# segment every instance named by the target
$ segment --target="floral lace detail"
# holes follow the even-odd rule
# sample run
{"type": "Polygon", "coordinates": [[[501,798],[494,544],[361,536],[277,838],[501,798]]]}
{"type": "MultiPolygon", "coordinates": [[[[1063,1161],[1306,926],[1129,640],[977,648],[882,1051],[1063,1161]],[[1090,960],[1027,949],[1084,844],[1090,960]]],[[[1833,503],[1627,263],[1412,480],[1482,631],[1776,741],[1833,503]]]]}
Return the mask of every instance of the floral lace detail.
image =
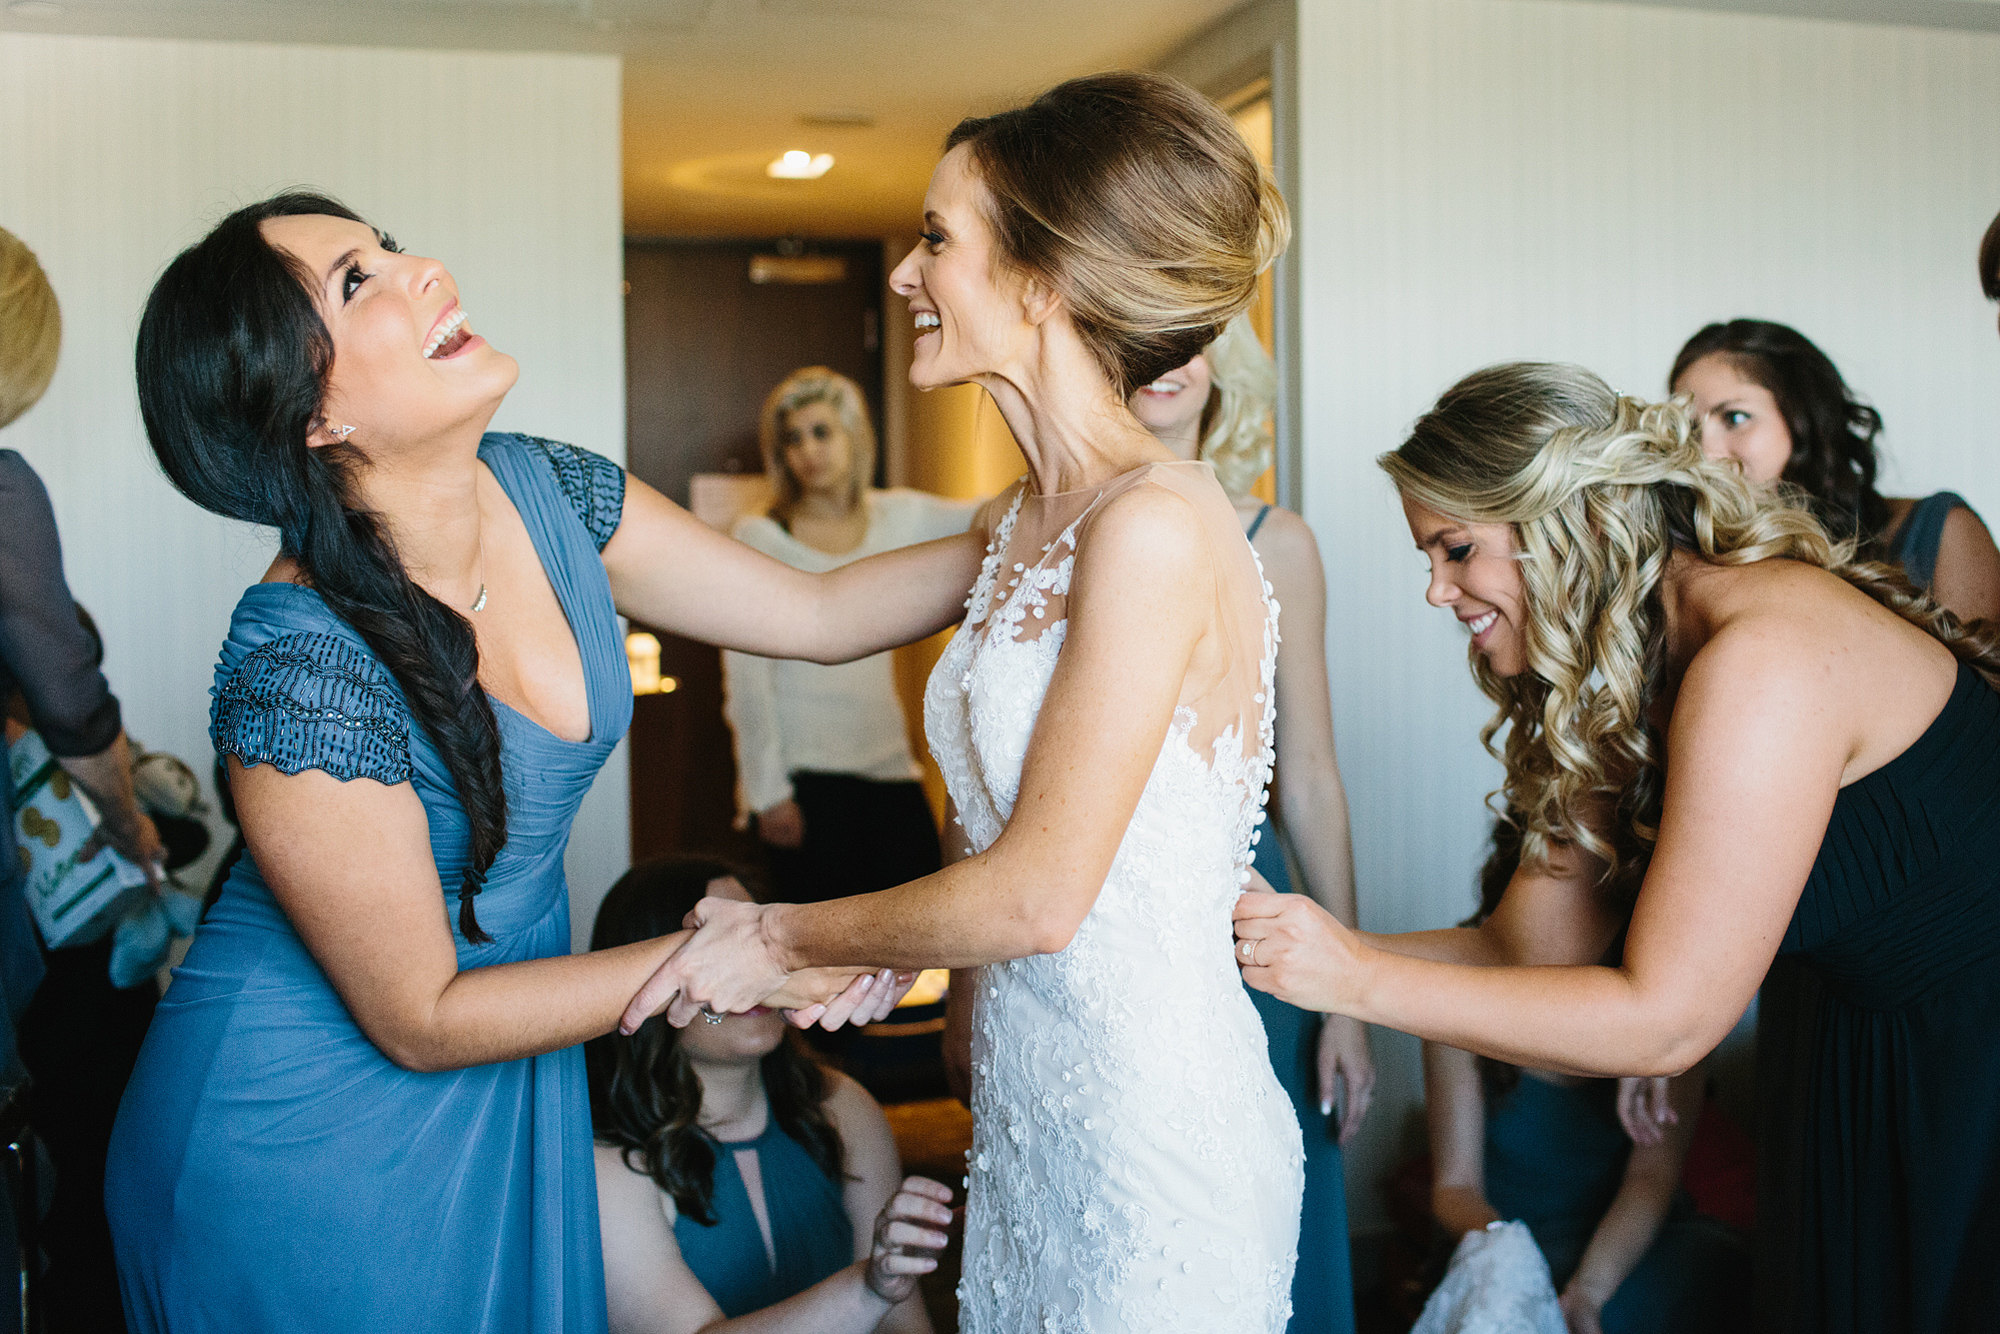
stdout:
{"type": "MultiPolygon", "coordinates": [[[[1239,728],[1225,728],[1205,760],[1190,743],[1198,712],[1179,708],[1096,905],[1064,951],[988,966],[974,974],[975,1146],[968,1156],[966,1250],[959,1296],[966,1334],[1129,1331],[1247,1334],[1285,1329],[1298,1224],[1303,1158],[1298,1125],[1269,1065],[1263,1029],[1235,968],[1230,913],[1246,872],[1272,759],[1276,610],[1266,585],[1257,746],[1245,755],[1239,728]]],[[[1018,495],[997,529],[959,629],[925,691],[925,726],[973,851],[992,845],[1013,810],[1029,738],[1066,635],[1067,619],[1049,611],[1069,591],[1082,517],[1046,546],[1036,564],[1001,573],[1022,505],[1018,495]]]]}
{"type": "Polygon", "coordinates": [[[234,754],[246,768],[268,762],[289,775],[318,768],[344,781],[362,776],[392,785],[411,781],[409,716],[389,674],[376,657],[336,634],[294,633],[272,640],[252,651],[214,691],[210,734],[218,754],[234,754]]]}

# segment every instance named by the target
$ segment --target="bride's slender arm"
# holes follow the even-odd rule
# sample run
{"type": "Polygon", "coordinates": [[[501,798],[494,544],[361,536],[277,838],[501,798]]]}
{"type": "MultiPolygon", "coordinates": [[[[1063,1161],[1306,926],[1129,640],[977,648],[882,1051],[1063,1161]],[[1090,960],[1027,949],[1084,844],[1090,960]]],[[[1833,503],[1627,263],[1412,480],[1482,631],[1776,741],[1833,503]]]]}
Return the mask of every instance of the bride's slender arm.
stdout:
{"type": "Polygon", "coordinates": [[[1074,568],[1063,647],[1029,744],[1013,815],[993,846],[923,879],[877,893],[810,905],[752,905],[706,899],[696,913],[705,928],[636,996],[624,1022],[631,1027],[680,992],[671,1017],[683,1022],[701,1002],[720,1010],[747,1008],[786,975],[804,967],[854,962],[901,967],[964,967],[1059,950],[1068,944],[1096,900],[1161,748],[1197,647],[1212,615],[1215,584],[1199,519],[1187,501],[1160,488],[1141,487],[1118,498],[1100,512],[1074,568]]]}
{"type": "Polygon", "coordinates": [[[826,663],[848,661],[920,639],[962,619],[964,601],[978,573],[986,537],[982,530],[884,553],[820,575],[795,570],[714,530],[637,478],[628,478],[621,523],[602,553],[618,611],[640,622],[718,646],[773,657],[801,658],[826,663]]]}
{"type": "Polygon", "coordinates": [[[1390,952],[1359,940],[1310,904],[1257,902],[1272,896],[1245,896],[1236,908],[1239,937],[1257,944],[1245,980],[1294,1004],[1333,1010],[1518,1064],[1588,1074],[1676,1074],[1704,1056],[1737,1020],[1770,964],[1814,861],[1867,705],[1818,661],[1798,661],[1793,646],[1749,640],[1727,646],[1718,638],[1691,664],[1676,701],[1661,829],[1618,966],[1466,967],[1390,952]]]}

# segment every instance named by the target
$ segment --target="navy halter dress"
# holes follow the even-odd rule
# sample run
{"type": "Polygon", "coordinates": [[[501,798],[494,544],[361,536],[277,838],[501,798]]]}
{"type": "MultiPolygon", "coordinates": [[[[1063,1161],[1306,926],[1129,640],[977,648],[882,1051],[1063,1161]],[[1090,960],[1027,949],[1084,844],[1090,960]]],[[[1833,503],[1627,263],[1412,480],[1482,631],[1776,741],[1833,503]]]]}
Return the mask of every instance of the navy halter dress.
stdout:
{"type": "Polygon", "coordinates": [[[1801,956],[1823,986],[1807,1030],[1809,1049],[1799,1106],[1804,1163],[1793,1311],[1795,1328],[1834,1334],[1946,1334],[2000,1328],[2000,695],[1962,664],[1953,695],[1925,733],[1892,762],[1842,789],[1780,954],[1801,956]]]}
{"type": "MultiPolygon", "coordinates": [[[[133,1331],[507,1331],[585,1334],[607,1328],[589,1112],[581,1048],[432,1074],[395,1066],[358,1027],[245,853],[199,931],[160,1006],[121,1106],[108,1165],[107,1199],[128,1322],[133,1331]]],[[[628,672],[601,549],[620,521],[625,477],[617,465],[580,449],[519,436],[488,435],[479,452],[519,511],[576,639],[586,674],[591,739],[565,742],[497,701],[510,834],[475,904],[491,944],[470,944],[456,931],[456,890],[466,858],[466,820],[449,776],[385,666],[312,590],[289,584],[257,584],[239,602],[218,667],[211,731],[218,750],[257,764],[414,786],[423,804],[461,970],[569,953],[571,937],[563,858],[574,813],[632,716],[628,672]]]]}
{"type": "Polygon", "coordinates": [[[745,1141],[709,1140],[715,1153],[710,1211],[717,1221],[705,1225],[677,1212],[673,1227],[683,1260],[727,1317],[736,1318],[773,1306],[847,1268],[855,1259],[853,1225],[845,1209],[842,1183],[830,1177],[801,1144],[791,1139],[772,1116],[762,1134],[745,1141]],[[757,1158],[766,1216],[771,1226],[771,1249],[768,1253],[736,1156],[747,1152],[757,1158]]]}

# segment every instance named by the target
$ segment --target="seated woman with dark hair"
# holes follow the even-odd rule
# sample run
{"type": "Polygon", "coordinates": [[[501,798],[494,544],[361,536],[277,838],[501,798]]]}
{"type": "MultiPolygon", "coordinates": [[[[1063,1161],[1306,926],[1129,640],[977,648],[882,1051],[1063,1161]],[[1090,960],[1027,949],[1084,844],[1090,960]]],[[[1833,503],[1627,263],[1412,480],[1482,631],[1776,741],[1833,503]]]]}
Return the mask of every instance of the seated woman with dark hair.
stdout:
{"type": "MultiPolygon", "coordinates": [[[[1507,1064],[1436,1042],[1423,1043],[1428,1129],[1433,1162],[1432,1213],[1453,1239],[1502,1219],[1525,1221],[1546,1260],[1571,1334],[1622,1334],[1739,1328],[1748,1310],[1749,1253],[1746,1243],[1723,1224],[1699,1214],[1679,1182],[1700,1113],[1706,1078],[1702,1064],[1666,1082],[1665,1099],[1677,1116],[1649,1141],[1634,1146],[1621,1129],[1616,1104],[1617,1082],[1507,1064]]],[[[1481,870],[1481,910],[1465,924],[1474,927],[1492,914],[1521,863],[1521,830],[1503,819],[1494,825],[1491,853],[1481,870]]]]}
{"type": "MultiPolygon", "coordinates": [[[[678,1029],[656,1016],[629,1036],[614,1032],[586,1044],[610,1327],[619,1334],[692,1334],[696,1331],[929,1334],[931,1327],[916,1292],[918,1275],[935,1269],[950,1218],[950,1188],[921,1177],[902,1178],[897,1150],[881,1110],[857,1082],[820,1064],[778,1013],[761,1008],[678,1029]]],[[[703,897],[751,899],[735,869],[717,860],[680,856],[648,862],[627,872],[607,896],[596,919],[591,948],[609,949],[671,933],[703,897]]]]}

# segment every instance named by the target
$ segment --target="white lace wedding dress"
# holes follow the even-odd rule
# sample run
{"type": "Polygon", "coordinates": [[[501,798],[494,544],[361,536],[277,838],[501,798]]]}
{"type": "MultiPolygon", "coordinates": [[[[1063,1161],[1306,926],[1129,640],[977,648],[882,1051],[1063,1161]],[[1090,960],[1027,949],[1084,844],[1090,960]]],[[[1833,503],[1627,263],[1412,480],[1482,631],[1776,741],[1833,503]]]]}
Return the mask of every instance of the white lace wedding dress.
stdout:
{"type": "Polygon", "coordinates": [[[1190,499],[1204,519],[1217,576],[1216,628],[1229,648],[1229,667],[1213,685],[1190,682],[1096,903],[1066,950],[977,969],[973,1036],[975,1139],[970,1155],[960,1327],[968,1334],[1260,1333],[1285,1329],[1299,1223],[1303,1159],[1299,1126],[1269,1064],[1263,1030],[1234,965],[1231,908],[1242,887],[1270,773],[1277,610],[1230,504],[1205,464],[1153,465],[1088,492],[1015,497],[995,532],[963,625],[931,675],[924,704],[927,732],[973,851],[992,845],[1012,812],[1031,735],[1064,641],[1070,575],[1100,507],[1135,485],[1162,485],[1190,499]]]}

